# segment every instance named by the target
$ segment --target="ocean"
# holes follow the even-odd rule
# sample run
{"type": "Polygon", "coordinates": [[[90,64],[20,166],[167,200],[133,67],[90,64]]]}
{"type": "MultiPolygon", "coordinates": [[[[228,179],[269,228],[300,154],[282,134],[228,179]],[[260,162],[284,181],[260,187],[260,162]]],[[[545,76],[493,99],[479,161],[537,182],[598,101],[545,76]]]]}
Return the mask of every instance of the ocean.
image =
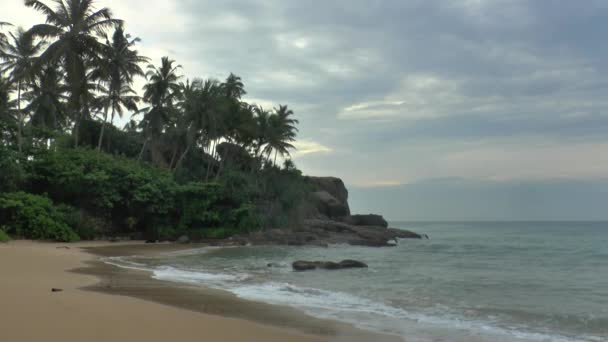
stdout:
{"type": "Polygon", "coordinates": [[[364,329],[407,337],[407,341],[467,341],[533,341],[554,342],[586,341],[591,342],[608,341],[608,222],[570,222],[432,223],[392,222],[391,226],[429,235],[430,240],[400,240],[398,246],[389,248],[334,246],[327,248],[305,247],[261,247],[209,248],[167,255],[159,258],[123,258],[109,260],[113,264],[150,270],[154,278],[227,290],[245,299],[295,307],[312,316],[348,322],[364,329]],[[296,260],[316,260],[339,261],[344,259],[362,260],[369,265],[368,269],[330,271],[292,272],[291,263],[296,260]]]}

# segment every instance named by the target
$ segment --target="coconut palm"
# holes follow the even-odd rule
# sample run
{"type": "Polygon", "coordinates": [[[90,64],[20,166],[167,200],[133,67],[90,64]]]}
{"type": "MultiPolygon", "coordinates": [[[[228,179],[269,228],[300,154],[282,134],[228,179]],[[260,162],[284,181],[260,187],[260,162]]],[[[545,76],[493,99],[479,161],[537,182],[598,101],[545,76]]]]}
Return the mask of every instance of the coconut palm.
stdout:
{"type": "Polygon", "coordinates": [[[240,77],[237,76],[232,73],[230,73],[225,82],[221,86],[224,92],[227,97],[235,99],[240,100],[242,96],[246,94],[246,92],[244,89],[244,85],[240,77]]]}
{"type": "Polygon", "coordinates": [[[5,78],[0,73],[0,143],[4,144],[6,142],[13,140],[13,128],[15,125],[15,120],[13,110],[15,101],[11,100],[10,94],[12,90],[12,84],[5,78]]]}
{"type": "Polygon", "coordinates": [[[111,11],[107,8],[95,9],[93,0],[54,0],[55,8],[52,8],[41,1],[33,0],[26,0],[25,4],[46,16],[46,23],[33,26],[30,30],[33,34],[50,42],[40,59],[43,64],[54,61],[60,61],[63,65],[69,90],[69,107],[74,119],[74,128],[75,144],[78,145],[78,130],[80,122],[87,113],[87,107],[90,99],[88,88],[87,71],[92,61],[102,54],[104,46],[96,37],[103,35],[107,29],[122,24],[121,20],[113,19],[111,11]]]}
{"type": "Polygon", "coordinates": [[[29,91],[23,93],[23,98],[29,102],[25,110],[31,114],[30,123],[34,126],[57,130],[67,126],[67,116],[65,108],[66,92],[66,87],[62,82],[62,76],[59,68],[55,65],[46,65],[40,72],[34,81],[30,85],[29,91]]]}
{"type": "Polygon", "coordinates": [[[0,73],[9,73],[11,81],[17,85],[17,103],[18,125],[18,133],[17,137],[18,143],[18,149],[21,153],[22,147],[22,137],[24,121],[24,117],[21,105],[22,91],[27,89],[28,85],[33,81],[35,76],[34,67],[37,61],[39,52],[41,51],[43,45],[42,41],[36,42],[31,34],[19,27],[14,35],[11,31],[10,35],[11,39],[6,43],[4,48],[0,53],[0,73]]]}
{"type": "Polygon", "coordinates": [[[181,88],[178,82],[181,77],[177,73],[181,66],[175,65],[175,61],[171,60],[167,57],[163,57],[161,61],[161,66],[157,68],[153,65],[149,65],[146,75],[148,82],[144,87],[144,100],[151,105],[144,110],[143,124],[145,128],[144,133],[146,137],[140,156],[142,156],[146,146],[150,140],[157,140],[163,132],[165,126],[169,121],[175,108],[175,102],[179,97],[181,88]]]}
{"type": "Polygon", "coordinates": [[[273,164],[276,165],[277,154],[282,156],[282,157],[290,155],[289,150],[295,148],[291,143],[295,141],[298,130],[296,126],[299,122],[298,120],[291,117],[295,114],[285,105],[280,105],[279,108],[275,108],[273,115],[270,116],[268,121],[267,140],[267,144],[264,151],[269,155],[273,150],[275,154],[274,157],[273,164]]]}
{"type": "Polygon", "coordinates": [[[139,97],[134,96],[134,92],[129,86],[133,81],[135,76],[144,76],[144,72],[140,66],[140,63],[147,62],[148,58],[139,55],[138,51],[132,48],[141,39],[137,38],[131,39],[129,35],[125,35],[122,24],[114,32],[111,43],[107,38],[103,51],[93,72],[93,77],[106,85],[108,92],[105,97],[101,102],[105,102],[107,105],[104,110],[104,115],[103,122],[98,142],[98,150],[100,150],[107,121],[109,108],[112,108],[111,123],[113,123],[114,117],[117,112],[121,118],[123,113],[122,109],[123,105],[127,108],[136,110],[136,104],[139,100],[139,97]],[[104,100],[111,100],[110,102],[104,100]]]}
{"type": "Polygon", "coordinates": [[[117,115],[122,118],[125,109],[135,112],[138,111],[137,103],[140,101],[140,97],[136,93],[130,86],[123,84],[120,89],[107,88],[102,90],[102,94],[98,96],[95,102],[98,109],[102,109],[104,113],[104,120],[98,142],[98,150],[101,150],[101,146],[102,142],[104,129],[106,124],[109,109],[111,109],[111,122],[112,124],[116,114],[117,115]]]}
{"type": "MultiPolygon", "coordinates": [[[[8,41],[8,37],[5,33],[0,31],[0,49],[2,49],[8,41]]],[[[5,22],[0,22],[0,29],[5,26],[13,26],[9,23],[5,22]]]]}

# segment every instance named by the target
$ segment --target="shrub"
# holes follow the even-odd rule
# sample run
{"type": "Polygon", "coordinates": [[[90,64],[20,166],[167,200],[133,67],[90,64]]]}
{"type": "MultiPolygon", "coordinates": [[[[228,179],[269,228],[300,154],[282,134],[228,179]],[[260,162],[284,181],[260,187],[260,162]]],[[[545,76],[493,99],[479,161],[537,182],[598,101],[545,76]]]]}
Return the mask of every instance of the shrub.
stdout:
{"type": "Polygon", "coordinates": [[[63,216],[53,205],[51,200],[45,197],[22,192],[0,194],[0,221],[10,227],[8,232],[16,236],[32,239],[52,240],[64,242],[70,242],[79,240],[78,236],[66,223],[63,216]]]}
{"type": "Polygon", "coordinates": [[[22,167],[17,153],[6,148],[0,146],[0,191],[17,191],[25,179],[25,172],[22,167]]]}
{"type": "Polygon", "coordinates": [[[4,243],[9,241],[11,240],[10,238],[3,229],[0,228],[0,243],[4,243]]]}
{"type": "Polygon", "coordinates": [[[63,217],[64,222],[83,240],[93,240],[98,234],[106,232],[106,224],[100,219],[88,215],[81,210],[65,204],[61,204],[56,207],[63,217]]]}

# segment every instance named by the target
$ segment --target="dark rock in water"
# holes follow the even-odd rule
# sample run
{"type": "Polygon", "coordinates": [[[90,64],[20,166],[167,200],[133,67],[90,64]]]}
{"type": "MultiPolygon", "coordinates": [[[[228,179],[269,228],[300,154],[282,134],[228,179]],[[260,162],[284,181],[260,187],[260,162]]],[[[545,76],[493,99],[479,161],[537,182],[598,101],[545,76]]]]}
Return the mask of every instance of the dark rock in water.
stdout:
{"type": "Polygon", "coordinates": [[[338,263],[329,261],[300,261],[293,262],[292,266],[295,271],[306,271],[318,269],[331,270],[336,270],[352,268],[367,268],[368,266],[364,263],[359,261],[353,260],[344,260],[338,263]]]}
{"type": "Polygon", "coordinates": [[[340,264],[333,262],[327,261],[329,262],[315,262],[316,266],[319,268],[329,270],[337,270],[342,268],[340,264]]]}
{"type": "Polygon", "coordinates": [[[292,264],[293,269],[297,271],[302,271],[313,270],[317,268],[317,266],[315,262],[303,261],[297,261],[292,264]]]}
{"type": "Polygon", "coordinates": [[[148,239],[150,240],[146,240],[145,243],[148,244],[153,244],[158,242],[158,240],[148,239]]]}
{"type": "Polygon", "coordinates": [[[66,249],[66,250],[71,248],[67,246],[59,246],[55,248],[58,249],[66,249]]]}
{"type": "Polygon", "coordinates": [[[277,263],[269,263],[268,262],[267,267],[271,268],[269,267],[276,268],[281,267],[281,265],[277,263]]]}
{"type": "Polygon", "coordinates": [[[52,288],[51,291],[54,292],[62,292],[63,290],[64,289],[56,288],[52,288]]]}
{"type": "Polygon", "coordinates": [[[181,235],[176,241],[176,243],[182,244],[186,244],[190,243],[190,238],[187,236],[185,235],[181,235]]]}
{"type": "Polygon", "coordinates": [[[368,215],[353,215],[342,217],[341,221],[348,224],[356,226],[376,226],[386,228],[388,228],[388,222],[380,215],[370,214],[368,215]]]}
{"type": "Polygon", "coordinates": [[[341,268],[366,268],[369,266],[368,265],[360,261],[352,260],[347,259],[340,262],[339,264],[341,268]]]}

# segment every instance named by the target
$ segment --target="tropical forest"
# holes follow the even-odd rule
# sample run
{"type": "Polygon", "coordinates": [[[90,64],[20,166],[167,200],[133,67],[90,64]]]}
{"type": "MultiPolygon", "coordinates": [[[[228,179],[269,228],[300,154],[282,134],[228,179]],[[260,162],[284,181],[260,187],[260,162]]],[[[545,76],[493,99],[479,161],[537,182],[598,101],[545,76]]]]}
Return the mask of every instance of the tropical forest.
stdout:
{"type": "Polygon", "coordinates": [[[0,240],[20,238],[62,241],[74,241],[116,236],[131,236],[143,239],[170,240],[185,235],[202,239],[226,238],[234,234],[272,227],[286,226],[298,219],[297,207],[308,191],[305,178],[290,159],[298,129],[294,112],[285,104],[267,109],[244,100],[246,92],[243,79],[229,72],[223,80],[186,75],[186,71],[170,56],[154,61],[137,52],[141,39],[126,32],[124,22],[113,15],[112,11],[91,0],[27,1],[23,5],[45,16],[46,21],[27,28],[18,27],[5,20],[0,23],[0,240]],[[144,84],[143,89],[135,88],[137,82],[144,84]]]}

